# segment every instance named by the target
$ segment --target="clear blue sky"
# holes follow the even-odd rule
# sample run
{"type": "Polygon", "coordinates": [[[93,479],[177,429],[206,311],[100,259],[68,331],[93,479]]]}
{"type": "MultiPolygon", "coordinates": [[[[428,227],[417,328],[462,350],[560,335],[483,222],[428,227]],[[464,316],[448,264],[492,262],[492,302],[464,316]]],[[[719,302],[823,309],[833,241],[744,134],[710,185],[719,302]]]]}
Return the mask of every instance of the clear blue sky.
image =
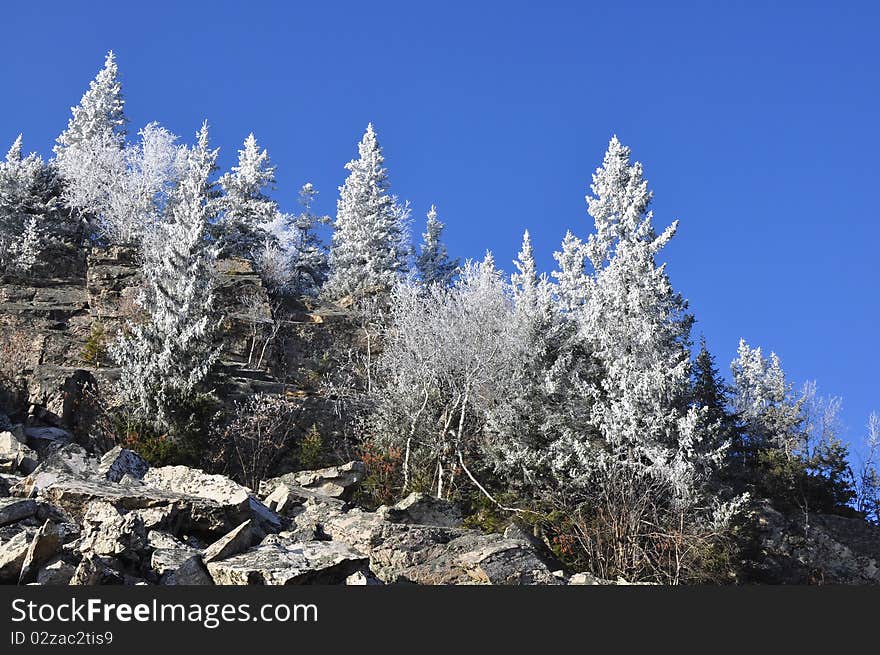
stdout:
{"type": "Polygon", "coordinates": [[[611,134],[632,147],[654,189],[657,225],[681,219],[679,235],[665,253],[673,283],[687,298],[725,373],[740,337],[778,353],[792,380],[818,379],[821,392],[842,395],[850,439],[860,441],[868,411],[880,408],[880,353],[877,348],[880,223],[877,219],[880,79],[878,3],[660,2],[257,2],[230,3],[90,2],[3,3],[0,140],[10,142],[22,130],[26,147],[46,153],[109,49],[117,51],[133,131],[154,119],[188,139],[204,117],[210,121],[223,166],[229,166],[242,139],[252,130],[278,164],[280,202],[292,209],[299,185],[311,180],[322,193],[319,211],[334,212],[336,190],[368,120],[376,124],[397,195],[412,201],[418,228],[430,203],[437,203],[453,254],[474,258],[490,247],[502,265],[514,258],[524,228],[530,229],[545,270],[567,227],[584,237],[590,229],[583,198],[611,134]]]}

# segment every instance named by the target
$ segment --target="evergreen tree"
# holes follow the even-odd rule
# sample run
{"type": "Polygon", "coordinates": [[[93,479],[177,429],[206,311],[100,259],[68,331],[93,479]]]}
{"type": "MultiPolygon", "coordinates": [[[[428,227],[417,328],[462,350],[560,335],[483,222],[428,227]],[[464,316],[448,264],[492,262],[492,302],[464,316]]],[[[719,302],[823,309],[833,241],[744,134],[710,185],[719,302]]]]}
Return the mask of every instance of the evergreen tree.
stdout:
{"type": "Polygon", "coordinates": [[[126,118],[124,112],[124,101],[118,75],[118,69],[114,53],[110,51],[106,56],[103,69],[99,72],[77,106],[71,109],[72,115],[69,120],[67,129],[58,137],[54,151],[59,160],[65,159],[65,152],[70,148],[76,148],[92,144],[115,145],[118,150],[124,146],[126,118]]]}
{"type": "Polygon", "coordinates": [[[50,247],[62,232],[65,221],[61,196],[61,185],[53,167],[45,162],[35,153],[23,157],[21,135],[19,135],[0,164],[0,270],[22,273],[31,272],[40,253],[50,247]]]}
{"type": "Polygon", "coordinates": [[[306,183],[299,192],[299,200],[302,210],[299,214],[288,218],[288,226],[290,233],[290,252],[294,277],[294,285],[297,293],[308,294],[316,293],[326,280],[329,265],[326,247],[317,231],[317,226],[329,224],[330,217],[316,215],[311,210],[318,192],[311,183],[306,183]]]}
{"type": "Polygon", "coordinates": [[[218,152],[208,147],[206,124],[197,135],[197,145],[187,152],[186,170],[169,197],[164,219],[157,224],[143,262],[144,290],[140,298],[140,304],[148,316],[147,322],[130,325],[111,347],[111,354],[121,369],[120,395],[133,409],[136,416],[160,429],[173,427],[175,412],[184,408],[199,390],[219,356],[219,350],[214,341],[214,299],[216,248],[208,242],[207,235],[211,213],[209,176],[218,152]]]}
{"type": "Polygon", "coordinates": [[[330,254],[330,276],[326,286],[327,293],[337,297],[379,288],[391,288],[406,269],[408,208],[400,206],[389,192],[390,186],[382,152],[371,123],[358,146],[359,158],[345,165],[350,174],[341,188],[330,254]]]}
{"type": "Polygon", "coordinates": [[[221,247],[224,253],[253,260],[257,249],[271,236],[267,228],[279,213],[278,204],[267,195],[267,191],[275,187],[275,168],[271,163],[267,151],[259,147],[252,132],[246,139],[238,157],[238,163],[231,171],[220,178],[219,183],[224,193],[218,202],[221,211],[218,225],[221,247]]]}
{"type": "Polygon", "coordinates": [[[445,225],[437,218],[436,206],[432,205],[427,215],[427,224],[419,254],[415,262],[416,268],[424,285],[439,284],[446,287],[450,286],[460,264],[459,260],[450,260],[445,244],[440,240],[445,225]]]}
{"type": "Polygon", "coordinates": [[[55,161],[59,174],[65,182],[64,199],[69,208],[75,210],[93,235],[114,241],[128,241],[133,236],[124,230],[118,231],[116,223],[106,216],[111,200],[110,195],[125,174],[126,164],[124,151],[127,119],[124,113],[124,104],[115,56],[112,51],[107,55],[103,69],[99,72],[77,106],[73,107],[67,128],[57,139],[54,147],[55,161]]]}
{"type": "Polygon", "coordinates": [[[559,270],[551,274],[557,281],[557,293],[560,306],[563,311],[570,312],[581,306],[586,299],[587,287],[587,277],[585,273],[585,263],[586,255],[584,243],[570,231],[567,231],[562,243],[561,251],[554,252],[553,256],[559,266],[559,270]]]}
{"type": "Polygon", "coordinates": [[[593,423],[609,449],[599,460],[624,461],[671,485],[680,499],[697,492],[707,470],[720,463],[721,453],[713,449],[717,440],[700,429],[702,409],[687,406],[690,389],[690,331],[693,320],[682,297],[671,286],[663,265],[656,264],[656,256],[675,234],[677,222],[658,235],[652,226],[652,213],[647,209],[651,198],[639,164],[629,164],[630,150],[612,137],[602,165],[593,176],[592,197],[588,197],[588,208],[596,227],[585,249],[594,269],[587,286],[586,301],[579,315],[581,335],[605,372],[599,387],[594,390],[593,423]]]}
{"type": "Polygon", "coordinates": [[[538,304],[538,289],[540,281],[537,271],[531,239],[527,229],[523,236],[522,246],[517,258],[513,263],[518,272],[511,274],[511,283],[515,300],[518,306],[532,307],[537,308],[538,304]]]}
{"type": "Polygon", "coordinates": [[[732,417],[728,410],[728,397],[729,389],[716,366],[714,357],[708,349],[705,336],[701,336],[700,349],[694,361],[692,374],[693,382],[693,403],[698,407],[707,407],[709,421],[728,425],[732,424],[732,417]]]}

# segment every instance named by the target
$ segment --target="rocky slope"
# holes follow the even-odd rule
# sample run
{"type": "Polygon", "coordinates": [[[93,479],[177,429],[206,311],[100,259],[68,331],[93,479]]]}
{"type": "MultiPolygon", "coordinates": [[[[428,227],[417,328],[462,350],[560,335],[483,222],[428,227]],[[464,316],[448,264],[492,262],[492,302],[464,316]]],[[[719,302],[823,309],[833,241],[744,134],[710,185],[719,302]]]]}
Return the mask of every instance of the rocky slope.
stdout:
{"type": "Polygon", "coordinates": [[[62,430],[44,431],[19,426],[0,434],[0,462],[5,470],[0,479],[0,582],[18,584],[270,584],[554,584],[596,582],[587,576],[565,576],[542,546],[513,526],[504,534],[486,534],[462,527],[462,516],[456,505],[414,493],[396,505],[369,512],[350,506],[349,499],[364,475],[364,467],[359,461],[315,471],[296,472],[262,482],[259,490],[248,489],[227,478],[183,466],[152,468],[134,452],[116,447],[99,458],[88,453],[62,430]]]}

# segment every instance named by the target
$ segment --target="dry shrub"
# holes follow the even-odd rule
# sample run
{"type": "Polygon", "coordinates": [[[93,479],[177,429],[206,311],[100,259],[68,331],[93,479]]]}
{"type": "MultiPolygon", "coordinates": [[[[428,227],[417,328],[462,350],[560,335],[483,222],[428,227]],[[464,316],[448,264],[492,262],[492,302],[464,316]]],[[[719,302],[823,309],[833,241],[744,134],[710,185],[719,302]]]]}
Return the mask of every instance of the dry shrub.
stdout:
{"type": "Polygon", "coordinates": [[[296,435],[299,431],[297,421],[302,411],[300,405],[280,395],[259,394],[234,402],[232,409],[212,425],[206,455],[206,468],[229,476],[252,489],[257,489],[261,481],[266,479],[292,446],[296,435]]]}

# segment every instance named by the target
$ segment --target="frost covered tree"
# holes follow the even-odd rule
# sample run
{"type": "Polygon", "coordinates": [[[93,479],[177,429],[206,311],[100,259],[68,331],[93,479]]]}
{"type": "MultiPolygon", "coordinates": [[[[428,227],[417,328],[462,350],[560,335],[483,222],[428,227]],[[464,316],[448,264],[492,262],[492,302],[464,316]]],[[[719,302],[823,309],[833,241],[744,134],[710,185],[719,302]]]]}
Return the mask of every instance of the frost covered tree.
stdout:
{"type": "Polygon", "coordinates": [[[760,347],[752,348],[741,338],[737,352],[737,357],[731,364],[734,387],[733,406],[743,424],[745,433],[752,450],[769,447],[777,448],[792,456],[797,449],[800,438],[799,430],[801,421],[802,401],[796,397],[791,383],[787,381],[778,356],[772,351],[768,357],[764,356],[760,347]]]}
{"type": "Polygon", "coordinates": [[[127,121],[124,112],[124,101],[115,57],[112,51],[107,55],[103,69],[99,72],[77,106],[71,109],[72,114],[65,131],[58,137],[54,149],[58,171],[65,181],[78,183],[65,190],[65,199],[69,207],[82,213],[86,218],[102,209],[106,201],[104,197],[124,169],[125,126],[127,121]]]}
{"type": "Polygon", "coordinates": [[[25,273],[32,270],[40,253],[49,246],[60,225],[66,221],[62,211],[61,186],[54,168],[34,153],[24,157],[22,151],[22,138],[20,134],[0,164],[0,270],[12,272],[25,273]]]}
{"type": "Polygon", "coordinates": [[[449,258],[446,246],[441,239],[444,225],[438,218],[436,207],[432,205],[427,215],[426,231],[423,235],[423,240],[420,246],[420,251],[414,264],[424,285],[438,284],[449,287],[460,264],[459,260],[453,260],[449,258]]]}
{"type": "Polygon", "coordinates": [[[298,214],[288,217],[287,222],[289,233],[288,241],[294,276],[294,286],[297,293],[314,294],[320,289],[326,279],[329,265],[326,247],[319,235],[317,229],[319,225],[329,225],[330,217],[314,214],[312,210],[318,192],[311,183],[306,183],[301,189],[299,195],[299,203],[302,209],[298,214]]]}
{"type": "Polygon", "coordinates": [[[880,415],[873,411],[869,417],[865,439],[865,452],[856,477],[856,509],[876,524],[880,524],[880,415]]]}
{"type": "Polygon", "coordinates": [[[218,203],[220,210],[218,229],[222,251],[227,254],[252,259],[257,251],[271,235],[268,228],[279,213],[278,204],[267,195],[275,187],[275,168],[271,163],[268,152],[260,148],[252,132],[246,139],[238,155],[238,162],[229,173],[222,176],[219,181],[223,194],[218,203]]]}
{"type": "Polygon", "coordinates": [[[138,132],[139,141],[121,148],[98,148],[88,153],[83,153],[83,159],[66,163],[66,175],[65,196],[68,203],[88,213],[99,236],[112,243],[139,245],[160,219],[168,194],[178,180],[184,167],[183,147],[176,143],[177,137],[156,123],[151,123],[138,132]],[[100,171],[101,175],[94,175],[93,171],[100,171]]]}
{"type": "Polygon", "coordinates": [[[318,226],[329,224],[330,218],[312,213],[312,205],[318,192],[311,183],[307,183],[300,189],[299,200],[302,210],[297,214],[286,214],[279,212],[267,228],[269,236],[265,238],[262,245],[256,252],[254,261],[263,280],[272,292],[282,295],[315,295],[326,280],[328,265],[326,248],[317,231],[318,226]]]}
{"type": "Polygon", "coordinates": [[[359,157],[345,165],[350,174],[341,188],[329,257],[330,275],[326,287],[327,293],[336,297],[381,288],[391,289],[407,268],[409,207],[400,205],[390,193],[390,185],[382,151],[379,145],[373,126],[369,124],[358,146],[359,157]]]}
{"type": "Polygon", "coordinates": [[[71,109],[72,114],[66,130],[59,136],[54,151],[60,159],[69,148],[76,147],[92,142],[109,143],[114,142],[120,149],[124,144],[126,119],[121,84],[118,78],[118,69],[114,53],[110,51],[106,56],[104,66],[95,78],[77,106],[71,109]]]}
{"type": "Polygon", "coordinates": [[[400,282],[392,292],[390,324],[379,366],[382,383],[376,394],[380,405],[374,418],[381,433],[404,452],[404,487],[419,470],[423,479],[429,479],[437,497],[447,497],[458,473],[486,492],[469,464],[485,452],[486,444],[484,432],[489,408],[509,397],[516,361],[522,357],[525,341],[517,336],[518,325],[508,287],[489,257],[482,262],[465,264],[458,279],[450,289],[437,284],[424,288],[412,282],[400,282]]]}
{"type": "Polygon", "coordinates": [[[593,461],[604,467],[624,461],[646,475],[669,485],[681,501],[697,493],[706,469],[720,464],[721,452],[713,449],[716,440],[699,429],[701,408],[690,407],[690,331],[693,320],[682,297],[672,287],[664,266],[656,263],[657,255],[676,233],[677,221],[658,235],[652,224],[651,197],[639,163],[630,164],[630,150],[612,137],[601,167],[594,174],[587,208],[596,225],[584,248],[594,270],[586,285],[585,303],[578,314],[581,335],[605,372],[599,386],[593,390],[592,421],[606,445],[593,461]]]}
{"type": "Polygon", "coordinates": [[[586,251],[583,242],[570,231],[567,231],[562,243],[561,251],[554,252],[553,256],[559,266],[559,270],[552,273],[557,282],[557,293],[560,305],[563,311],[571,312],[582,305],[586,301],[587,285],[587,276],[585,270],[586,251]]]}
{"type": "Polygon", "coordinates": [[[164,217],[150,234],[150,246],[144,248],[143,276],[145,285],[139,300],[147,321],[130,325],[111,347],[111,354],[121,368],[120,395],[140,420],[153,424],[156,429],[168,429],[174,425],[176,412],[182,411],[204,383],[219,355],[219,350],[214,340],[214,292],[217,249],[207,239],[211,213],[209,176],[218,152],[209,148],[207,129],[205,124],[197,135],[197,144],[186,151],[185,171],[169,195],[164,217]]]}

